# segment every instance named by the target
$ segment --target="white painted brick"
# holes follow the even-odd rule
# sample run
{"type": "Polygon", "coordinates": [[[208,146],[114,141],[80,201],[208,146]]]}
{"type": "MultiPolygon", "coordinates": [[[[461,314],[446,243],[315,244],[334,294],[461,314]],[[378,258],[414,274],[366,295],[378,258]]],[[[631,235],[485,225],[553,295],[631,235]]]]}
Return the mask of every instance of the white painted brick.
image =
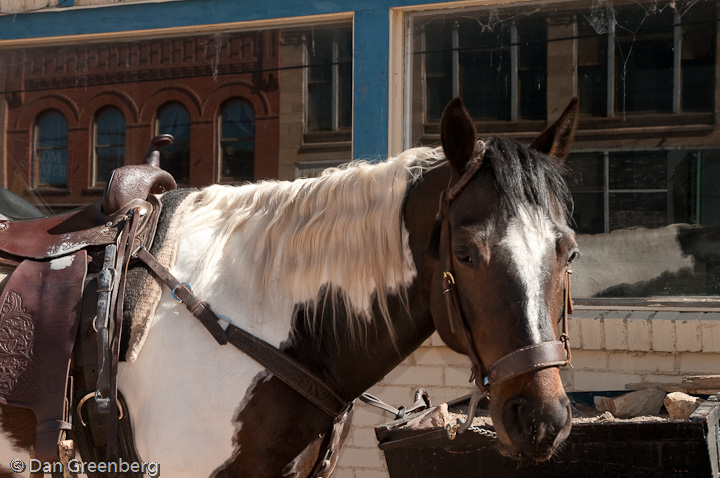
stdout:
{"type": "Polygon", "coordinates": [[[438,332],[436,331],[431,335],[430,340],[432,345],[435,346],[441,346],[445,347],[446,345],[442,339],[441,338],[438,332]]]}
{"type": "Polygon", "coordinates": [[[628,346],[627,323],[625,319],[628,314],[627,312],[612,311],[603,319],[603,323],[605,339],[605,350],[628,350],[628,346]]]}
{"type": "Polygon", "coordinates": [[[344,467],[376,468],[381,469],[384,458],[381,451],[377,448],[367,448],[343,447],[340,454],[338,464],[344,467]]]}
{"type": "Polygon", "coordinates": [[[435,385],[443,385],[443,367],[417,366],[400,365],[390,372],[381,382],[384,384],[388,383],[414,385],[418,384],[435,385]]]}
{"type": "Polygon", "coordinates": [[[340,466],[340,462],[342,455],[342,451],[337,465],[332,475],[333,478],[357,478],[352,468],[346,468],[340,466]]]}
{"type": "Polygon", "coordinates": [[[681,383],[682,379],[682,376],[679,376],[677,370],[676,372],[665,374],[648,374],[644,376],[644,381],[651,383],[659,383],[676,385],[681,383]]]}
{"type": "Polygon", "coordinates": [[[632,317],[627,321],[628,343],[628,350],[633,351],[647,351],[651,350],[651,341],[652,343],[650,323],[646,318],[636,319],[632,317]]]}
{"type": "Polygon", "coordinates": [[[422,387],[422,384],[412,385],[377,384],[367,391],[385,402],[397,408],[402,405],[408,405],[414,401],[414,394],[416,389],[422,387]]]}
{"type": "Polygon", "coordinates": [[[700,320],[702,340],[702,352],[720,352],[720,313],[704,313],[700,320]]]}
{"type": "MultiPolygon", "coordinates": [[[[373,448],[378,446],[378,442],[375,433],[374,428],[353,428],[353,431],[349,435],[348,439],[352,439],[351,445],[355,447],[360,447],[373,448]]],[[[390,418],[387,420],[390,421],[390,418]]]]}
{"type": "Polygon", "coordinates": [[[581,325],[581,329],[582,345],[583,349],[593,349],[598,350],[603,348],[602,319],[598,318],[586,318],[580,319],[581,325]]]}
{"type": "Polygon", "coordinates": [[[382,424],[391,420],[388,413],[381,410],[362,403],[357,403],[353,414],[352,423],[354,427],[373,427],[382,424]]]}
{"type": "Polygon", "coordinates": [[[572,354],[572,363],[574,368],[578,370],[596,370],[603,371],[607,370],[608,364],[608,352],[604,351],[586,350],[579,350],[575,349],[572,354]]]}
{"type": "Polygon", "coordinates": [[[679,372],[684,375],[693,374],[717,374],[720,369],[720,354],[708,353],[682,353],[680,356],[680,368],[679,372]]]}
{"type": "Polygon", "coordinates": [[[573,390],[578,391],[601,391],[624,390],[626,384],[631,383],[640,382],[642,377],[640,374],[628,374],[609,372],[584,372],[575,370],[574,373],[574,379],[573,390]]]}
{"type": "MultiPolygon", "coordinates": [[[[355,478],[389,478],[389,473],[385,470],[356,470],[355,473],[355,478]]],[[[335,477],[334,473],[332,478],[336,478],[335,477]]]]}
{"type": "Polygon", "coordinates": [[[470,394],[474,391],[474,385],[467,383],[462,387],[432,387],[427,390],[433,405],[438,405],[442,403],[446,403],[470,394]]]}
{"type": "MultiPolygon", "coordinates": [[[[675,324],[672,318],[664,318],[665,316],[658,318],[659,313],[651,320],[652,336],[652,348],[654,351],[665,352],[675,352],[676,335],[675,324]]],[[[676,316],[672,314],[673,318],[676,316]]]]}
{"type": "Polygon", "coordinates": [[[574,348],[581,348],[583,344],[582,343],[581,329],[580,320],[573,317],[569,317],[568,322],[568,334],[569,332],[571,346],[574,348]]]}
{"type": "Polygon", "coordinates": [[[470,359],[465,355],[460,354],[447,347],[421,347],[413,354],[414,358],[414,363],[417,365],[458,366],[465,366],[470,367],[470,359]]]}
{"type": "Polygon", "coordinates": [[[610,354],[608,362],[608,370],[633,373],[642,373],[671,372],[675,372],[675,358],[672,354],[646,353],[624,353],[616,352],[610,354]]]}
{"type": "Polygon", "coordinates": [[[564,367],[560,369],[560,373],[561,379],[566,391],[575,391],[574,384],[574,370],[568,367],[564,367]]]}
{"type": "Polygon", "coordinates": [[[465,387],[470,385],[468,381],[471,375],[471,371],[469,367],[464,368],[458,367],[447,367],[445,370],[445,385],[452,387],[465,387]]]}
{"type": "Polygon", "coordinates": [[[702,348],[702,338],[699,320],[684,318],[687,316],[683,315],[676,320],[675,319],[676,339],[676,348],[678,352],[699,352],[702,348]]]}

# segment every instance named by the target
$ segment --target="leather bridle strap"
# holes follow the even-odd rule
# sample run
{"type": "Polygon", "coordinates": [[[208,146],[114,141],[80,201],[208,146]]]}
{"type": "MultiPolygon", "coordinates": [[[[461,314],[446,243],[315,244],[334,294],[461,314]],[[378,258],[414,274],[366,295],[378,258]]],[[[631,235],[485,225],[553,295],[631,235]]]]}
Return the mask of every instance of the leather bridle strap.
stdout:
{"type": "Polygon", "coordinates": [[[319,378],[294,359],[272,345],[235,326],[226,319],[223,319],[213,312],[209,305],[197,298],[187,284],[181,283],[154,257],[143,246],[132,253],[150,268],[153,273],[173,291],[173,296],[183,303],[188,309],[208,330],[219,344],[223,345],[229,342],[269,370],[275,376],[333,418],[339,417],[349,410],[352,401],[343,399],[319,378]],[[230,323],[225,331],[221,326],[219,320],[230,323]]]}

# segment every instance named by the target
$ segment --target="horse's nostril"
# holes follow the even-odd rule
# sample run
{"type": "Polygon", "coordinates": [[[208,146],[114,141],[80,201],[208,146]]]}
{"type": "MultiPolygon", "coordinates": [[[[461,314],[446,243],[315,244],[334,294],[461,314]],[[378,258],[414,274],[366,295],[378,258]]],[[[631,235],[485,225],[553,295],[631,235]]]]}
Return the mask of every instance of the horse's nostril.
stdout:
{"type": "Polygon", "coordinates": [[[533,447],[552,446],[565,431],[571,419],[571,413],[569,400],[559,400],[554,403],[535,403],[521,397],[506,402],[504,417],[506,430],[514,444],[533,447]]]}

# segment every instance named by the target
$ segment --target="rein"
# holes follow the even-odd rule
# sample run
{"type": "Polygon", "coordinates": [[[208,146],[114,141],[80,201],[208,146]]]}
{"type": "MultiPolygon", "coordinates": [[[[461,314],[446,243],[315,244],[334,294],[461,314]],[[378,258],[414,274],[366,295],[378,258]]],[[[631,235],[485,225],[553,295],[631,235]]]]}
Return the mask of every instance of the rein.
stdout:
{"type": "Polygon", "coordinates": [[[517,349],[502,357],[486,368],[481,360],[476,348],[467,322],[463,314],[454,276],[450,225],[447,219],[447,213],[451,204],[480,169],[482,164],[486,148],[484,141],[478,141],[473,157],[460,179],[441,194],[439,209],[436,217],[448,242],[446,256],[446,269],[443,273],[443,291],[451,332],[467,342],[467,352],[472,364],[470,381],[475,383],[476,389],[471,398],[468,411],[468,419],[456,430],[460,433],[466,431],[471,425],[476,406],[481,399],[490,395],[491,388],[523,374],[547,368],[571,365],[571,357],[567,315],[573,311],[570,289],[572,271],[567,268],[564,279],[564,298],[562,318],[562,329],[560,340],[549,341],[528,345],[517,349]]]}

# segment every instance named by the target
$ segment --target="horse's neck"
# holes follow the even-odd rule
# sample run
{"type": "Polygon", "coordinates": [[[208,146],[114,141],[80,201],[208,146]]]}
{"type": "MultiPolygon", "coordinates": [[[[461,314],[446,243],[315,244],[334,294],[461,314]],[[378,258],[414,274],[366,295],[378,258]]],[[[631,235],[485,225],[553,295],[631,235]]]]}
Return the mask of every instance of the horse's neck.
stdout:
{"type": "Polygon", "coordinates": [[[344,331],[335,328],[348,322],[344,320],[321,320],[322,328],[320,339],[309,339],[321,344],[320,348],[326,364],[326,372],[332,375],[331,380],[352,398],[357,396],[379,381],[416,349],[434,332],[435,328],[430,311],[430,285],[436,264],[435,254],[429,254],[428,248],[435,223],[435,213],[441,191],[446,187],[449,179],[449,168],[438,167],[426,173],[425,177],[408,192],[404,209],[404,223],[409,235],[409,245],[417,272],[415,279],[406,292],[405,298],[396,295],[388,298],[389,315],[394,333],[390,332],[382,319],[370,320],[362,332],[359,342],[344,331]]]}
{"type": "Polygon", "coordinates": [[[319,373],[348,400],[358,396],[380,380],[426,340],[434,330],[428,307],[418,298],[416,285],[414,283],[408,292],[410,300],[406,301],[397,296],[389,297],[388,302],[393,329],[391,334],[382,318],[374,318],[368,321],[361,331],[350,332],[344,326],[346,320],[319,320],[320,330],[314,330],[311,334],[302,324],[304,320],[296,315],[295,322],[296,333],[288,348],[288,352],[301,358],[305,363],[313,363],[319,373]]]}

